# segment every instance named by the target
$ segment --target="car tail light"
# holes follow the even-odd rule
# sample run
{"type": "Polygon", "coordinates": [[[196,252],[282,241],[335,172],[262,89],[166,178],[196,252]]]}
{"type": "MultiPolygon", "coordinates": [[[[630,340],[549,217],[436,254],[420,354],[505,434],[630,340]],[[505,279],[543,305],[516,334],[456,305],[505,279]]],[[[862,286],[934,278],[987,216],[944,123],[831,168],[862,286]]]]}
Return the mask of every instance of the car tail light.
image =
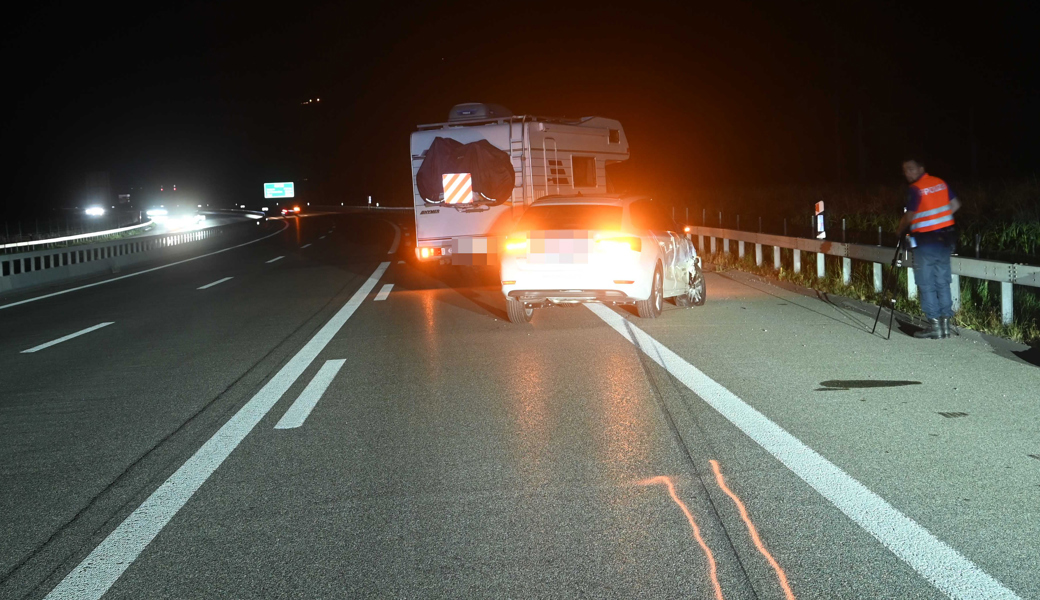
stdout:
{"type": "Polygon", "coordinates": [[[608,237],[598,238],[595,245],[597,252],[608,254],[620,254],[630,252],[641,252],[641,238],[633,236],[619,236],[617,237],[608,237]]]}
{"type": "Polygon", "coordinates": [[[529,244],[526,234],[522,236],[515,236],[507,238],[505,246],[506,252],[512,254],[526,254],[529,244]]]}

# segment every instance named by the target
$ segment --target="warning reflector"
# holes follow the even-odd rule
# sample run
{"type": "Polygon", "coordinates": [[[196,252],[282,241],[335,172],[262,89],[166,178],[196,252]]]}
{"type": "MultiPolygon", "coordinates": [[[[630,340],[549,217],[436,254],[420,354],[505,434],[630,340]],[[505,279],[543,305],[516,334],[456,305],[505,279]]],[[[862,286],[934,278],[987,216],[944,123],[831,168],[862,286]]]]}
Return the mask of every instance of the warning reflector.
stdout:
{"type": "Polygon", "coordinates": [[[472,175],[469,173],[448,173],[442,175],[442,183],[444,194],[444,202],[448,204],[465,203],[469,203],[473,202],[472,175]]]}

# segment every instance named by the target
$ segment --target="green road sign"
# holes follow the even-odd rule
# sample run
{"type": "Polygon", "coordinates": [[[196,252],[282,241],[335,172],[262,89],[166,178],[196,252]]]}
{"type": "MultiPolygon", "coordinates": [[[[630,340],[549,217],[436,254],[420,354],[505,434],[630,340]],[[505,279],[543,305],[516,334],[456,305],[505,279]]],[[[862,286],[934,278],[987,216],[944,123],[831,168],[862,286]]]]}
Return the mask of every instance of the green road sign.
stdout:
{"type": "Polygon", "coordinates": [[[294,197],[294,182],[279,182],[277,183],[264,183],[264,198],[290,198],[294,197]]]}

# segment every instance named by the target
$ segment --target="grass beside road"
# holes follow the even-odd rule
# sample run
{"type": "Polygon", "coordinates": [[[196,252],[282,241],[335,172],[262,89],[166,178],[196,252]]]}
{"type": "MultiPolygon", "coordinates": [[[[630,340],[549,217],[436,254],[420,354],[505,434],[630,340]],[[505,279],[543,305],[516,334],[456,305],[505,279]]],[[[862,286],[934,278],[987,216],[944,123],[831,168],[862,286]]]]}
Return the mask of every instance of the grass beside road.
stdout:
{"type": "MultiPolygon", "coordinates": [[[[772,250],[764,251],[763,255],[770,258],[758,267],[752,252],[739,259],[736,254],[720,252],[705,256],[706,261],[714,264],[717,271],[734,269],[824,292],[849,297],[876,304],[881,300],[880,294],[874,292],[872,264],[853,260],[850,284],[844,285],[841,275],[841,261],[839,257],[825,256],[826,278],[816,277],[816,259],[814,253],[802,253],[802,273],[794,273],[792,250],[781,248],[781,270],[773,270],[772,250]]],[[[1000,283],[961,277],[961,308],[954,320],[956,325],[991,334],[1034,346],[1040,346],[1040,296],[1035,289],[1014,285],[1014,302],[1015,320],[1008,326],[1001,322],[1000,283]]],[[[884,281],[894,289],[897,310],[915,316],[923,317],[919,301],[909,299],[907,292],[907,273],[905,269],[897,269],[894,278],[891,267],[882,266],[884,281]]]]}

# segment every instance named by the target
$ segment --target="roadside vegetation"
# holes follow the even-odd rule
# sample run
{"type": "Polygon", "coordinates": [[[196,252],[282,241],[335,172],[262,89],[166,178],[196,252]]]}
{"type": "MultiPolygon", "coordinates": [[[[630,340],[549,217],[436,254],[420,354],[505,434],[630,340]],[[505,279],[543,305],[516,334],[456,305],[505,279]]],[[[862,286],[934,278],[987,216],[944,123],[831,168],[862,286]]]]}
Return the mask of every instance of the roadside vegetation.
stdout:
{"type": "MultiPolygon", "coordinates": [[[[883,244],[894,246],[896,228],[905,202],[906,186],[896,185],[859,186],[791,186],[695,190],[688,201],[677,203],[677,218],[684,217],[689,206],[689,224],[758,231],[760,218],[764,233],[782,234],[786,223],[788,235],[809,237],[815,202],[825,202],[828,239],[842,241],[842,219],[845,223],[845,238],[847,242],[877,244],[879,226],[883,244]]],[[[950,182],[963,204],[956,216],[959,237],[958,254],[965,256],[982,258],[1036,264],[1040,263],[1040,181],[1035,177],[1015,181],[968,184],[950,182]]]]}
{"type": "MultiPolygon", "coordinates": [[[[719,252],[712,254],[705,253],[704,261],[714,264],[716,271],[735,269],[831,294],[840,295],[875,304],[881,301],[881,295],[874,291],[872,264],[853,260],[850,285],[843,285],[841,274],[841,258],[825,256],[826,278],[816,277],[816,257],[814,253],[802,252],[802,271],[796,274],[793,269],[793,252],[789,249],[781,249],[781,270],[773,270],[772,248],[763,248],[763,266],[756,266],[753,251],[747,253],[744,258],[739,258],[735,252],[723,253],[719,245],[719,252]]],[[[1001,321],[999,283],[961,277],[961,308],[954,320],[955,325],[991,334],[1035,346],[1040,346],[1040,296],[1034,289],[1021,286],[1014,286],[1014,300],[1015,322],[1005,326],[1001,321]]],[[[882,269],[883,278],[891,291],[885,294],[890,298],[894,295],[897,310],[914,316],[923,317],[918,300],[907,296],[907,269],[896,269],[895,278],[890,267],[886,264],[882,269]]],[[[731,251],[737,245],[731,242],[731,251]]]]}
{"type": "MultiPolygon", "coordinates": [[[[830,240],[895,247],[896,229],[905,201],[906,185],[846,186],[787,186],[697,190],[686,201],[676,203],[676,219],[692,224],[812,238],[813,206],[821,200],[825,203],[827,236],[830,240]]],[[[959,241],[957,253],[961,256],[1040,265],[1040,182],[1035,176],[1026,179],[975,184],[950,183],[963,205],[956,218],[959,241]]],[[[1037,346],[1040,340],[1040,289],[1014,285],[1014,324],[1001,324],[999,283],[961,277],[961,309],[955,320],[958,325],[1037,346]]],[[[826,292],[877,303],[880,299],[873,289],[872,265],[854,260],[850,286],[842,284],[840,258],[826,256],[826,278],[816,278],[814,254],[803,252],[802,273],[793,273],[792,250],[781,249],[782,270],[773,271],[771,247],[764,254],[767,258],[762,267],[755,266],[753,254],[738,260],[733,242],[731,255],[720,253],[705,258],[720,269],[735,268],[826,292]]],[[[922,314],[918,302],[907,297],[906,269],[899,269],[894,287],[899,310],[918,317],[922,314]]],[[[882,269],[887,282],[892,273],[887,264],[882,269]]]]}

